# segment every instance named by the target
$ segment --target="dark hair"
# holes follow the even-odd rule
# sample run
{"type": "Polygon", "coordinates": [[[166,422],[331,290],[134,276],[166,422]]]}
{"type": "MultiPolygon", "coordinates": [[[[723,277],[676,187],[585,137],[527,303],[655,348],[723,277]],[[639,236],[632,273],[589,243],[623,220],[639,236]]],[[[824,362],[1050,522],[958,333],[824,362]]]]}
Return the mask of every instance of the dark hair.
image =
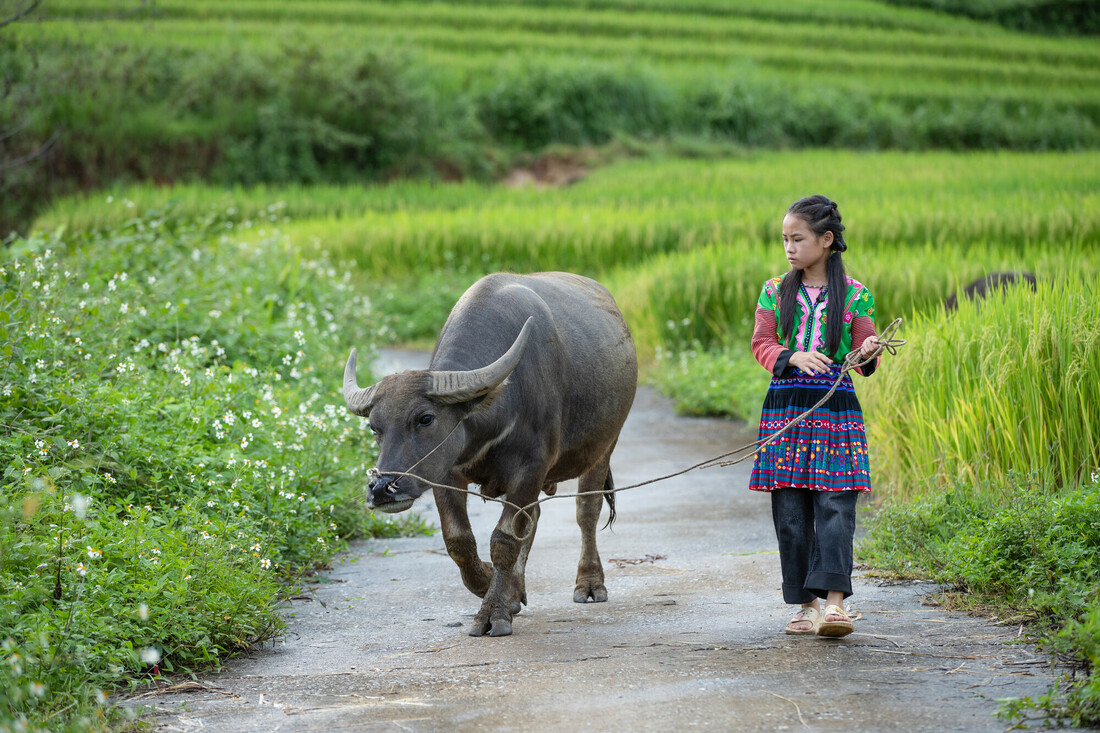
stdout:
{"type": "MultiPolygon", "coordinates": [[[[840,345],[843,329],[843,316],[844,302],[847,292],[847,278],[841,254],[848,248],[843,236],[844,226],[836,203],[821,194],[800,199],[790,206],[787,213],[803,220],[818,237],[828,232],[833,232],[833,241],[827,263],[827,312],[825,340],[826,353],[832,357],[840,345]]],[[[798,292],[802,283],[803,270],[792,268],[780,284],[780,331],[787,339],[793,334],[798,292]]]]}

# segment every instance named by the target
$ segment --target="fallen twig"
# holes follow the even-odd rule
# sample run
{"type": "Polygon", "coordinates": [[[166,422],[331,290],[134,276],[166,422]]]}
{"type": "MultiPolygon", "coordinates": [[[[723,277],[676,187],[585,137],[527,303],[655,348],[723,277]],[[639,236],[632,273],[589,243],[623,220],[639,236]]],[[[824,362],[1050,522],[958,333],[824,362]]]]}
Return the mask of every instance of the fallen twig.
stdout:
{"type": "Polygon", "coordinates": [[[159,688],[131,697],[132,700],[141,700],[167,694],[182,694],[200,692],[207,692],[214,693],[229,697],[239,697],[236,693],[229,692],[216,687],[193,681],[187,681],[159,688]]]}
{"type": "Polygon", "coordinates": [[[799,707],[794,701],[789,698],[783,696],[766,690],[760,690],[761,692],[765,692],[781,699],[788,701],[795,707],[798,718],[804,728],[809,729],[809,727],[804,720],[799,707]]]}
{"type": "Polygon", "coordinates": [[[628,565],[637,565],[645,563],[654,563],[659,560],[667,559],[667,556],[663,555],[646,554],[643,558],[610,558],[608,562],[615,563],[617,567],[622,568],[628,565]]]}
{"type": "Polygon", "coordinates": [[[390,658],[413,654],[420,654],[435,653],[456,647],[459,644],[451,644],[453,645],[446,646],[400,652],[383,656],[383,658],[390,658]]]}
{"type": "Polygon", "coordinates": [[[937,658],[972,659],[978,659],[982,657],[991,657],[992,655],[969,656],[959,655],[948,655],[929,653],[901,651],[869,647],[868,651],[903,655],[920,656],[925,656],[937,658]]]}
{"type": "Polygon", "coordinates": [[[894,644],[895,647],[901,648],[902,645],[894,641],[890,637],[879,635],[871,634],[860,632],[855,632],[850,635],[853,636],[864,636],[872,638],[884,640],[894,644]]]}

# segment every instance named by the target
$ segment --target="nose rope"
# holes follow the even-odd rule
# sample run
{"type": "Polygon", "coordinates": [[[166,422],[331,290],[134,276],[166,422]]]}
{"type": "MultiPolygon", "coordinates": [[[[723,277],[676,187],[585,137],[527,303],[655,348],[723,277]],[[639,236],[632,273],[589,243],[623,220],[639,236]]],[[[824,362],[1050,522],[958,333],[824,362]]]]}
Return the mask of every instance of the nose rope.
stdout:
{"type": "MultiPolygon", "coordinates": [[[[380,471],[375,467],[368,469],[367,475],[373,478],[379,477],[383,475],[404,476],[416,476],[410,472],[442,446],[453,434],[461,424],[465,417],[458,421],[448,434],[434,447],[426,454],[419,459],[405,472],[380,471]]],[[[458,490],[458,487],[449,487],[458,490]]],[[[420,480],[426,481],[425,478],[420,480]]]]}
{"type": "MultiPolygon", "coordinates": [[[[800,415],[792,419],[775,432],[765,439],[759,439],[676,472],[623,487],[565,494],[550,495],[521,506],[506,499],[487,496],[465,488],[434,482],[410,472],[425,458],[440,447],[460,425],[461,420],[441,442],[406,472],[368,470],[369,475],[379,475],[408,476],[434,488],[446,489],[478,497],[510,507],[528,520],[527,532],[521,537],[511,532],[505,532],[520,544],[530,538],[536,527],[529,510],[549,500],[585,496],[608,495],[641,487],[680,476],[697,469],[733,466],[754,456],[794,425],[799,423],[827,401],[834,393],[847,373],[872,362],[885,352],[895,356],[901,346],[906,345],[907,340],[893,337],[904,320],[899,317],[889,324],[878,339],[879,344],[869,356],[861,357],[858,348],[847,353],[841,369],[828,392],[815,404],[800,415]],[[733,460],[725,460],[750,448],[755,448],[752,452],[733,460]]],[[[515,517],[511,524],[515,527],[515,517]]]]}

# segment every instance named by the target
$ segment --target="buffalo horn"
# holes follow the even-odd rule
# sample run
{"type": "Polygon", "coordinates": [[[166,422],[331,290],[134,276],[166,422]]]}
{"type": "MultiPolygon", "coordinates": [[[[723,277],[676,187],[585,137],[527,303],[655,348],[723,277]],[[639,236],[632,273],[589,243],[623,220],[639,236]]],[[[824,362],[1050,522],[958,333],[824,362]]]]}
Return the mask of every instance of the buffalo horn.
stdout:
{"type": "Polygon", "coordinates": [[[350,353],[345,369],[343,388],[343,392],[348,410],[354,414],[365,416],[369,414],[374,400],[377,384],[371,386],[367,388],[359,388],[356,379],[356,363],[357,351],[354,347],[350,353]]]}
{"type": "Polygon", "coordinates": [[[486,394],[502,384],[518,364],[529,337],[533,318],[528,318],[511,347],[493,363],[478,369],[466,371],[430,371],[431,381],[430,395],[451,404],[464,402],[486,394]]]}

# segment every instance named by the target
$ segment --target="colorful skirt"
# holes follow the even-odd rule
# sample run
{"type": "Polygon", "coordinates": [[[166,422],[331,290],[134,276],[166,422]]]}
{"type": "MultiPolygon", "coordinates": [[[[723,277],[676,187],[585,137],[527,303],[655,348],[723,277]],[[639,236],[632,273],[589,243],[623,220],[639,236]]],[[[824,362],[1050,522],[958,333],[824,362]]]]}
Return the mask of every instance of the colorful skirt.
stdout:
{"type": "MultiPolygon", "coordinates": [[[[777,488],[794,487],[828,491],[856,490],[870,492],[868,450],[862,413],[850,376],[846,374],[829,400],[755,455],[749,488],[758,491],[770,491],[777,488]]],[[[841,365],[835,363],[826,374],[814,376],[795,368],[791,378],[773,378],[762,408],[758,439],[765,439],[818,402],[828,391],[840,373],[841,365]]]]}

